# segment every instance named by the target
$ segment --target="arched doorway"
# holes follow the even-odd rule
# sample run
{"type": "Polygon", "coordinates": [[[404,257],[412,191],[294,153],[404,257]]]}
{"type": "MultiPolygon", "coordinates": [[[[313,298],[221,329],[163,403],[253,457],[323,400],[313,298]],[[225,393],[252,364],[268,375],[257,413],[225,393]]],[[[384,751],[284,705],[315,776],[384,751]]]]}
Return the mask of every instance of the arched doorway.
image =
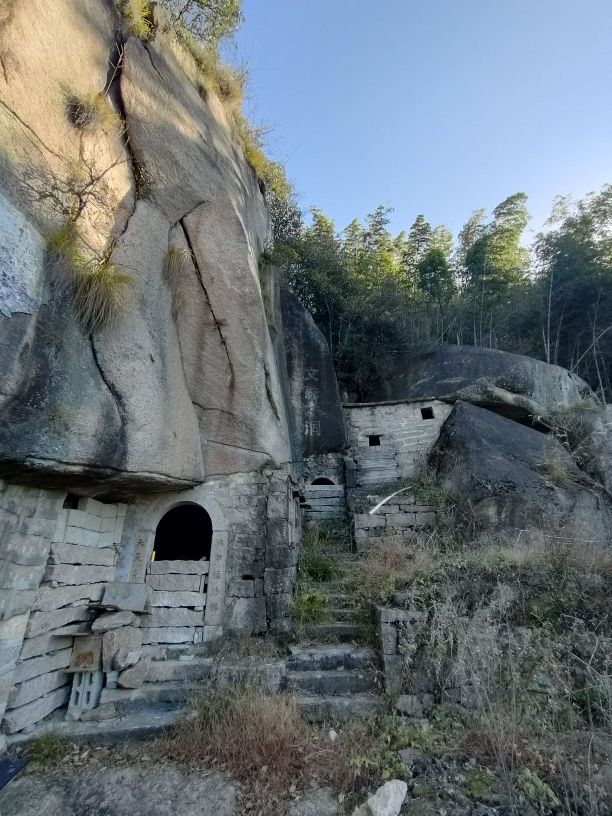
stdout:
{"type": "Polygon", "coordinates": [[[162,517],[157,526],[155,536],[153,561],[175,561],[186,560],[191,561],[210,560],[213,530],[212,521],[207,511],[201,506],[194,504],[182,504],[171,509],[162,517]]]}
{"type": "Polygon", "coordinates": [[[334,482],[330,479],[326,477],[317,477],[310,483],[313,485],[329,485],[333,486],[334,482]]]}

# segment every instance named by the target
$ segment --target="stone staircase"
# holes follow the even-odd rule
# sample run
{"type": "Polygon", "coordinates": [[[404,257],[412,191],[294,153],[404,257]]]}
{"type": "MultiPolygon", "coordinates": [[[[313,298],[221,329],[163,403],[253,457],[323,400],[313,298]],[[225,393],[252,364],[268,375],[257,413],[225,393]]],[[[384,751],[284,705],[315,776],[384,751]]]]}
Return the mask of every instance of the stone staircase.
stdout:
{"type": "Polygon", "coordinates": [[[289,647],[290,655],[287,661],[286,683],[288,688],[295,690],[298,703],[305,717],[312,722],[339,720],[355,717],[374,716],[382,710],[383,700],[379,692],[379,660],[375,650],[359,644],[360,627],[348,597],[337,582],[315,584],[316,589],[328,598],[328,619],[323,623],[304,627],[304,641],[289,647]]]}

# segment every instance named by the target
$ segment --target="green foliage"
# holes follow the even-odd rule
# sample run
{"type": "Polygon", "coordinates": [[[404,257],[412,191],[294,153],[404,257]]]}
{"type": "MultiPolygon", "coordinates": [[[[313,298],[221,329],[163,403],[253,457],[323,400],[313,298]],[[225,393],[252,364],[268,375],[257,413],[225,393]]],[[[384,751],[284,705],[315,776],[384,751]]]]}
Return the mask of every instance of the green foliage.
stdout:
{"type": "Polygon", "coordinates": [[[67,757],[71,750],[72,745],[66,738],[55,732],[50,731],[43,734],[31,742],[27,747],[25,752],[27,757],[33,762],[45,765],[53,765],[58,763],[67,757]]]}
{"type": "Polygon", "coordinates": [[[298,628],[306,625],[322,623],[328,618],[328,598],[322,593],[306,585],[300,585],[292,604],[292,617],[294,622],[298,628]]]}
{"type": "Polygon", "coordinates": [[[148,39],[152,32],[153,23],[152,18],[152,5],[150,0],[120,0],[119,6],[127,29],[130,34],[144,41],[148,39]]]}
{"type": "Polygon", "coordinates": [[[466,786],[467,791],[470,797],[475,799],[486,800],[490,798],[497,788],[495,777],[488,769],[481,767],[470,768],[465,772],[466,786]]]}
{"type": "Polygon", "coordinates": [[[528,768],[524,768],[520,773],[517,780],[520,789],[529,797],[539,803],[557,806],[561,804],[557,796],[550,786],[540,778],[536,772],[528,768]]]}
{"type": "Polygon", "coordinates": [[[106,130],[123,128],[120,116],[112,109],[106,93],[95,93],[77,94],[66,89],[64,96],[67,116],[70,122],[77,130],[88,131],[99,129],[106,130]]]}
{"type": "Polygon", "coordinates": [[[161,5],[168,10],[173,25],[186,30],[195,37],[200,40],[216,47],[220,40],[235,33],[242,21],[242,15],[241,10],[242,0],[160,0],[161,5]]]}
{"type": "Polygon", "coordinates": [[[91,333],[97,331],[114,321],[124,310],[131,279],[128,275],[122,273],[117,266],[111,263],[109,257],[100,259],[88,257],[81,246],[77,229],[73,222],[66,222],[57,232],[50,236],[47,242],[47,252],[50,270],[57,285],[70,291],[74,307],[84,332],[91,333]]]}
{"type": "Polygon", "coordinates": [[[407,728],[399,718],[394,716],[390,716],[375,721],[364,728],[372,730],[374,739],[363,739],[368,749],[364,752],[356,751],[351,754],[349,762],[360,783],[374,787],[390,779],[404,779],[406,775],[406,769],[397,752],[407,747],[418,747],[412,744],[415,729],[407,728]]]}
{"type": "Polygon", "coordinates": [[[337,525],[329,523],[314,523],[305,528],[302,539],[299,566],[299,574],[305,581],[322,582],[333,581],[339,579],[342,573],[334,560],[334,550],[346,543],[347,531],[343,525],[337,525]]]}

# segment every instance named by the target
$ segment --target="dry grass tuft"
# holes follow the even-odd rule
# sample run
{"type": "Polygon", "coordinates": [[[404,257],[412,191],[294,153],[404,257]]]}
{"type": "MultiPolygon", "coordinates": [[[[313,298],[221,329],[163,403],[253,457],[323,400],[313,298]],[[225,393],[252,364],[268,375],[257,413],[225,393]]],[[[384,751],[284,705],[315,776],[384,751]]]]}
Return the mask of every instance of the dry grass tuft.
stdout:
{"type": "Polygon", "coordinates": [[[121,273],[118,267],[110,262],[109,258],[100,259],[87,257],[79,245],[78,231],[72,222],[68,222],[48,239],[47,246],[49,268],[55,283],[60,289],[71,293],[73,304],[80,322],[85,332],[92,333],[109,324],[119,316],[124,309],[127,295],[131,282],[129,275],[121,273]]]}
{"type": "Polygon", "coordinates": [[[144,41],[150,37],[153,27],[152,8],[150,0],[121,0],[119,7],[127,29],[130,34],[144,41]]]}
{"type": "Polygon", "coordinates": [[[172,314],[175,321],[182,311],[184,304],[184,299],[181,289],[181,282],[186,273],[189,271],[193,263],[193,256],[189,250],[174,246],[171,246],[167,253],[164,265],[164,273],[170,289],[172,297],[172,314]]]}
{"type": "Polygon", "coordinates": [[[230,113],[237,116],[242,106],[247,75],[246,69],[233,67],[223,63],[215,47],[202,42],[184,28],[179,28],[177,32],[180,40],[193,57],[201,73],[201,86],[205,95],[211,92],[216,94],[230,113]]]}
{"type": "Polygon", "coordinates": [[[69,90],[64,90],[64,97],[67,117],[70,122],[78,131],[89,131],[97,129],[108,130],[114,129],[119,131],[122,127],[122,121],[120,117],[113,109],[105,93],[95,93],[77,94],[69,90]]]}

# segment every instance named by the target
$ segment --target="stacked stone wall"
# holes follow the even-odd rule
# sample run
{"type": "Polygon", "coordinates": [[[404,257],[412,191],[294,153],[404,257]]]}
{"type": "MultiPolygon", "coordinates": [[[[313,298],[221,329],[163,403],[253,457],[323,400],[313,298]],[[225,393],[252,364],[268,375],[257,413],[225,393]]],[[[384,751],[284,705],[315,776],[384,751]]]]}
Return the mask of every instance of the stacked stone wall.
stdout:
{"type": "Polygon", "coordinates": [[[350,453],[345,462],[346,484],[348,488],[367,488],[415,475],[420,464],[437,439],[442,425],[452,410],[452,406],[439,401],[350,405],[345,407],[346,423],[349,435],[350,453]],[[378,444],[369,444],[378,440],[378,444]]]}
{"type": "MultiPolygon", "coordinates": [[[[3,722],[3,730],[12,733],[32,726],[68,702],[73,676],[66,671],[70,665],[75,634],[88,631],[95,614],[88,605],[100,601],[106,584],[115,579],[115,563],[125,515],[125,505],[105,504],[92,499],[80,499],[75,509],[63,509],[61,503],[64,495],[43,498],[45,491],[35,491],[43,495],[38,500],[39,511],[53,516],[48,529],[53,528],[44,564],[37,570],[38,584],[32,598],[3,722]],[[49,514],[48,509],[52,504],[54,511],[49,514]]],[[[23,540],[24,548],[29,549],[37,538],[30,533],[23,540]]]]}
{"type": "MultiPolygon", "coordinates": [[[[363,552],[378,544],[401,544],[411,537],[415,536],[419,531],[434,526],[437,519],[437,508],[433,505],[420,503],[413,495],[400,495],[382,505],[373,515],[368,512],[355,512],[354,517],[354,535],[355,545],[358,552],[363,552]]],[[[367,501],[374,507],[382,497],[370,496],[367,501]]]]}

